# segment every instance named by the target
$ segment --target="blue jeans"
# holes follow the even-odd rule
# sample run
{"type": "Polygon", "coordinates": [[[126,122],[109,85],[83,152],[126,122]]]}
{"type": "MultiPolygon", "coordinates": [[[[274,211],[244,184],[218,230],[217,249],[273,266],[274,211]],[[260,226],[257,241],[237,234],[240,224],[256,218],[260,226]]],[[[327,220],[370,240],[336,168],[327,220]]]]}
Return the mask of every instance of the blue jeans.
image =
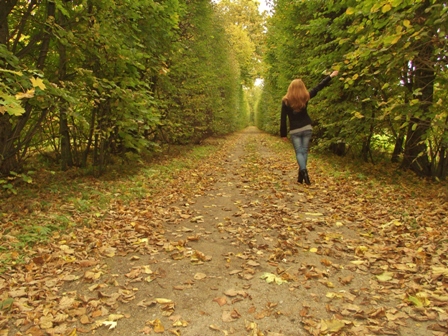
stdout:
{"type": "Polygon", "coordinates": [[[300,170],[307,169],[307,161],[309,144],[312,136],[312,130],[307,130],[302,132],[291,134],[291,140],[293,144],[295,150],[297,162],[300,167],[300,170]]]}

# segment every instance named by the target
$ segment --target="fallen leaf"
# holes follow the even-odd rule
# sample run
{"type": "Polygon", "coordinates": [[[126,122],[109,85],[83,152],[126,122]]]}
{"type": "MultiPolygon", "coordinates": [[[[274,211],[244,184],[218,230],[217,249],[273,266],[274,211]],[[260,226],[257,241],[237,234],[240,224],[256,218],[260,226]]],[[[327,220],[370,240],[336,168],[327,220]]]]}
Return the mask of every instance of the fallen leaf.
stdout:
{"type": "Polygon", "coordinates": [[[218,297],[214,299],[213,298],[213,302],[216,302],[220,305],[218,306],[222,306],[226,304],[227,304],[227,299],[224,297],[218,297]]]}
{"type": "Polygon", "coordinates": [[[194,275],[194,279],[197,280],[202,280],[206,278],[207,276],[206,274],[202,273],[197,273],[194,275]]]}
{"type": "Polygon", "coordinates": [[[345,324],[343,321],[335,319],[331,320],[321,320],[321,332],[326,333],[334,333],[339,332],[344,326],[345,328],[345,324]]]}
{"type": "Polygon", "coordinates": [[[393,279],[393,275],[395,275],[391,272],[385,272],[381,274],[376,276],[377,280],[381,282],[385,282],[389,281],[393,279]]]}
{"type": "Polygon", "coordinates": [[[115,321],[104,321],[103,320],[102,325],[109,326],[109,329],[113,329],[116,328],[117,324],[117,322],[115,321]]]}
{"type": "Polygon", "coordinates": [[[267,283],[271,283],[275,282],[276,284],[280,285],[284,283],[286,283],[288,282],[280,277],[279,277],[272,273],[263,273],[260,277],[261,279],[266,280],[267,283]]]}
{"type": "Polygon", "coordinates": [[[349,275],[345,277],[339,278],[339,282],[344,285],[346,285],[350,283],[351,283],[354,278],[354,276],[353,275],[349,275]]]}

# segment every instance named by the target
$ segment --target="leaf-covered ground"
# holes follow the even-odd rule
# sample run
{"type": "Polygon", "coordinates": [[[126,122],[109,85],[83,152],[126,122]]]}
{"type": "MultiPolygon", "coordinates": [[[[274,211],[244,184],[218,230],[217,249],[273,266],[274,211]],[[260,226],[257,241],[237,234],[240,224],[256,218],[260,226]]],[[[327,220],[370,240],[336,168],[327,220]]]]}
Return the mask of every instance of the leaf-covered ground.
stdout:
{"type": "MultiPolygon", "coordinates": [[[[250,127],[244,131],[221,141],[216,151],[197,166],[179,170],[171,180],[157,180],[157,175],[139,189],[139,195],[127,202],[118,197],[105,208],[83,213],[75,202],[44,212],[40,207],[31,214],[3,209],[2,232],[2,256],[9,258],[0,277],[0,335],[152,335],[319,335],[448,335],[448,328],[447,191],[445,185],[428,183],[397,171],[373,171],[369,172],[325,158],[311,156],[309,169],[313,184],[309,186],[296,184],[296,166],[290,145],[250,127]],[[33,218],[66,218],[77,225],[53,232],[49,241],[21,251],[11,251],[20,229],[12,229],[21,216],[33,218]]],[[[92,189],[102,190],[101,181],[91,182],[92,189]]],[[[101,196],[92,191],[93,199],[101,196]]],[[[38,226],[46,230],[42,220],[38,226]]]]}

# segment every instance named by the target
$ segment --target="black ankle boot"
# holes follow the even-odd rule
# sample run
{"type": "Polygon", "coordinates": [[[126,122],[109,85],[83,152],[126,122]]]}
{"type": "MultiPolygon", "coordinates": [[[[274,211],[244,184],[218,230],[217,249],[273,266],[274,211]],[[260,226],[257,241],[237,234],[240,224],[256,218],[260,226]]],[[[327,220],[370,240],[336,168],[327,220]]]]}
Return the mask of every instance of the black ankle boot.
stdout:
{"type": "Polygon", "coordinates": [[[303,171],[299,169],[298,178],[298,183],[301,183],[302,185],[304,178],[304,177],[302,172],[303,171]]]}
{"type": "Polygon", "coordinates": [[[304,180],[307,185],[311,185],[311,184],[308,173],[307,169],[302,170],[300,171],[302,174],[304,180]]]}

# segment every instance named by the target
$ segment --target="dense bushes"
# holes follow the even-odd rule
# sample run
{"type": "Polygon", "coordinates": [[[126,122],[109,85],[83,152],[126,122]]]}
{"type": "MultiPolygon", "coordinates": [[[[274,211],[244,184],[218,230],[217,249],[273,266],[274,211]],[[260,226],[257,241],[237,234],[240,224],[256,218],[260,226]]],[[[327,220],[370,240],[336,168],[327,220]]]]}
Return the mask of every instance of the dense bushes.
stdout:
{"type": "Polygon", "coordinates": [[[247,125],[248,117],[245,107],[239,64],[232,49],[220,17],[212,4],[207,0],[127,1],[120,0],[48,1],[9,1],[0,3],[0,135],[0,174],[7,175],[12,171],[19,172],[30,154],[50,152],[63,169],[73,166],[86,167],[93,164],[101,172],[114,156],[144,150],[154,151],[163,143],[187,143],[196,142],[212,134],[226,134],[247,125]]]}

